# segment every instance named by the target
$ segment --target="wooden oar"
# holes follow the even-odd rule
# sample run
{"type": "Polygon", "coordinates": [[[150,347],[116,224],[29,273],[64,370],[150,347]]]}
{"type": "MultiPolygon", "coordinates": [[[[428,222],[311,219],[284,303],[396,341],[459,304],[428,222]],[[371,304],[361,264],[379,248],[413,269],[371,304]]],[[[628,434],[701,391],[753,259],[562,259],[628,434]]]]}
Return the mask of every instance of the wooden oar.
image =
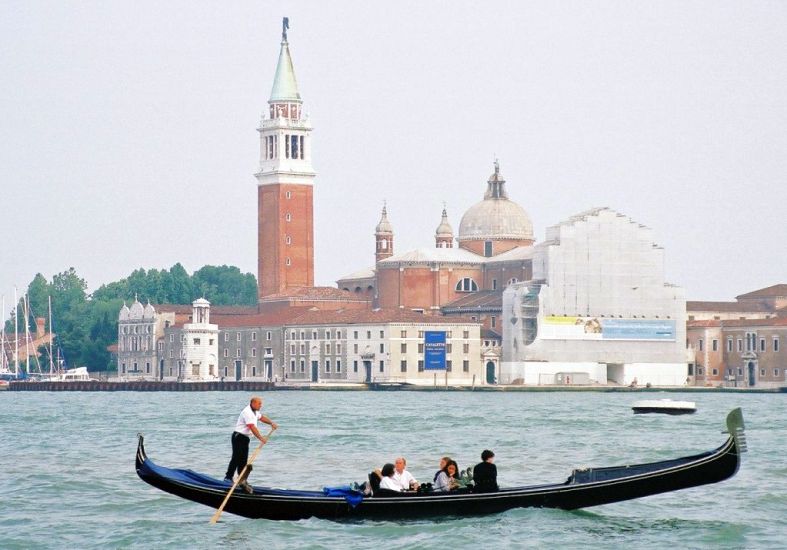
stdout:
{"type": "MultiPolygon", "coordinates": [[[[210,523],[213,524],[217,523],[222,513],[224,508],[238,485],[245,480],[245,476],[247,476],[247,471],[261,451],[265,443],[261,442],[260,443],[245,466],[227,494],[220,506],[211,518],[210,523]]],[[[275,428],[270,430],[268,434],[265,436],[268,440],[275,430],[275,428]]]]}

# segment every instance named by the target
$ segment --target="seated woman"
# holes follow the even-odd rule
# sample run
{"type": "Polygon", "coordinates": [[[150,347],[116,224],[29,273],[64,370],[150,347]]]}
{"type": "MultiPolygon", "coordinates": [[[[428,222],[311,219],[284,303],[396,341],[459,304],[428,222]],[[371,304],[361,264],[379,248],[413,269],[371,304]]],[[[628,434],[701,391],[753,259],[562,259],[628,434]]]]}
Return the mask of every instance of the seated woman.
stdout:
{"type": "Polygon", "coordinates": [[[434,491],[437,492],[446,492],[454,490],[459,487],[458,479],[459,469],[457,463],[454,461],[449,459],[445,467],[439,473],[435,482],[434,491]]]}
{"type": "Polygon", "coordinates": [[[380,482],[380,489],[385,489],[394,491],[401,492],[401,487],[394,481],[393,476],[395,471],[394,464],[388,463],[383,466],[381,473],[382,478],[380,482]]]}
{"type": "Polygon", "coordinates": [[[445,456],[440,459],[438,471],[435,473],[434,477],[433,482],[436,483],[439,475],[443,472],[448,463],[452,461],[451,457],[445,456]]]}

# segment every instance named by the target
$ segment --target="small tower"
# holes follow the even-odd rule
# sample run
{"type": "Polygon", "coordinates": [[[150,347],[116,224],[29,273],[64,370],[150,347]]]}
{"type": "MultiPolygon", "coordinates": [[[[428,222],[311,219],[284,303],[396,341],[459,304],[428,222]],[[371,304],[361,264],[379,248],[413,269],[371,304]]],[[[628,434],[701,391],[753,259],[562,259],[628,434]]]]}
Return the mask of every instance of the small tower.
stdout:
{"type": "Polygon", "coordinates": [[[440,223],[436,230],[435,236],[436,248],[453,248],[453,230],[448,220],[446,208],[444,207],[442,213],[442,218],[440,223]]]}
{"type": "Polygon", "coordinates": [[[376,246],[376,263],[393,255],[393,243],[394,237],[392,227],[387,217],[387,209],[385,203],[382,210],[381,218],[375,230],[376,246]]]}
{"type": "Polygon", "coordinates": [[[186,380],[212,380],[218,378],[218,326],[210,323],[210,304],[205,298],[199,298],[192,303],[192,321],[183,325],[183,350],[182,361],[179,371],[179,378],[186,380]]]}
{"type": "Polygon", "coordinates": [[[302,108],[302,100],[299,92],[287,37],[288,19],[284,18],[280,53],[267,111],[258,129],[260,136],[260,169],[256,176],[258,183],[258,281],[260,298],[296,287],[309,287],[314,285],[313,182],[315,175],[311,161],[311,125],[302,108]]]}

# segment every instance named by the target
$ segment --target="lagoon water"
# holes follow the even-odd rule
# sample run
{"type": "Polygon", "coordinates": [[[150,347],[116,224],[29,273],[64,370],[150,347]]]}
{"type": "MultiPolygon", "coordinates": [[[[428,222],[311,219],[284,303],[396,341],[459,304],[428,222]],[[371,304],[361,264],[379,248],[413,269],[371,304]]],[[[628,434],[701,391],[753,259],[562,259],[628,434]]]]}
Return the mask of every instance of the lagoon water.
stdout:
{"type": "Polygon", "coordinates": [[[232,392],[160,393],[0,393],[0,548],[55,548],[483,548],[526,547],[569,548],[783,548],[787,539],[787,394],[695,393],[661,395],[626,393],[314,392],[283,391],[266,393],[264,409],[281,427],[259,456],[251,481],[260,485],[308,489],[363,480],[368,471],[404,453],[410,470],[419,480],[431,479],[441,455],[452,455],[462,468],[475,464],[484,447],[495,450],[501,486],[564,481],[573,467],[614,465],[658,460],[709,450],[723,443],[723,419],[732,407],[743,407],[749,450],[737,475],[724,483],[578,511],[523,509],[486,517],[398,522],[335,522],[313,519],[295,522],[250,520],[225,514],[218,525],[208,525],[213,510],[159,491],[137,479],[133,466],[137,432],[145,433],[148,456],[161,465],[190,468],[222,478],[230,455],[229,438],[234,421],[250,395],[232,392]],[[686,416],[632,415],[631,402],[644,397],[696,400],[698,413],[686,416]]]}

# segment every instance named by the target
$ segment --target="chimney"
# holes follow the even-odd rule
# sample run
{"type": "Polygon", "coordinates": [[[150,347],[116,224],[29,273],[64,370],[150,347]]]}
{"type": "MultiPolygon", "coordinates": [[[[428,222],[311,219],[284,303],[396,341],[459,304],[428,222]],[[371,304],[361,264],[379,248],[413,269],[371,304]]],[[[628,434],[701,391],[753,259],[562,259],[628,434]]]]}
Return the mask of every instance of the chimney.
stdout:
{"type": "Polygon", "coordinates": [[[39,339],[45,336],[46,333],[45,328],[45,318],[41,317],[37,317],[35,320],[36,326],[36,339],[39,339]]]}

